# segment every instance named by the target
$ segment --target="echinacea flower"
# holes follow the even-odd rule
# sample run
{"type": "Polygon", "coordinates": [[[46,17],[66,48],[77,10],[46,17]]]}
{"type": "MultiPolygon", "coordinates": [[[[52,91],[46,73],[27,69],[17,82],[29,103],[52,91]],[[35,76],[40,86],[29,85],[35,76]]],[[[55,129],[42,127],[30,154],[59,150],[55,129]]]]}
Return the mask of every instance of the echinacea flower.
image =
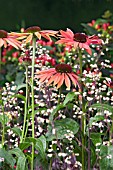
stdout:
{"type": "Polygon", "coordinates": [[[41,30],[41,28],[37,26],[34,26],[30,27],[26,29],[25,29],[24,33],[19,33],[13,32],[9,34],[18,36],[18,39],[24,40],[22,39],[26,40],[26,43],[30,43],[32,40],[34,36],[38,38],[40,41],[41,37],[47,38],[45,39],[50,40],[51,40],[50,36],[56,36],[54,35],[58,33],[58,31],[48,30],[41,30]]]}
{"type": "Polygon", "coordinates": [[[57,85],[57,89],[61,87],[63,84],[64,82],[68,90],[70,90],[71,85],[71,81],[73,83],[76,88],[77,84],[79,86],[78,80],[78,76],[72,71],[72,67],[70,65],[66,64],[59,64],[54,67],[56,68],[51,68],[47,70],[43,70],[36,73],[37,75],[34,77],[39,79],[39,82],[46,82],[46,80],[48,80],[47,85],[50,85],[52,82],[54,86],[57,85]]]}
{"type": "Polygon", "coordinates": [[[90,46],[92,44],[100,44],[103,42],[98,38],[99,37],[94,35],[92,36],[87,36],[86,34],[82,33],[75,33],[75,34],[69,29],[68,29],[65,31],[61,30],[60,32],[61,36],[60,34],[60,40],[57,41],[56,44],[63,44],[63,43],[69,46],[71,45],[72,46],[76,49],[76,48],[80,48],[80,49],[84,48],[91,56],[92,52],[90,46]]]}
{"type": "Polygon", "coordinates": [[[0,30],[0,49],[3,45],[6,49],[7,45],[8,44],[9,44],[17,49],[21,48],[20,43],[18,40],[17,41],[15,36],[11,36],[9,33],[4,30],[0,30]]]}

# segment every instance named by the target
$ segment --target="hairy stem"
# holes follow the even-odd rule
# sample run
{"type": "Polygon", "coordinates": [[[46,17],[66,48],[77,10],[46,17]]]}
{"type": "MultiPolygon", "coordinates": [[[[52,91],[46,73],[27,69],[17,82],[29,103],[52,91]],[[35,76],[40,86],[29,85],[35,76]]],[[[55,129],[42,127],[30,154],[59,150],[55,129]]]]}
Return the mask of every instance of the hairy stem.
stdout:
{"type": "Polygon", "coordinates": [[[25,106],[24,117],[24,121],[22,133],[22,137],[20,142],[22,143],[24,138],[25,141],[25,135],[24,137],[26,124],[27,115],[28,105],[27,106],[28,102],[28,66],[24,67],[26,68],[26,97],[25,106]]]}
{"type": "MultiPolygon", "coordinates": [[[[32,103],[32,138],[36,137],[35,136],[34,132],[35,134],[34,124],[34,72],[35,58],[36,43],[36,39],[34,37],[33,40],[33,53],[32,62],[32,66],[31,81],[31,89],[32,101],[31,105],[32,103]]],[[[31,170],[35,169],[34,168],[34,144],[32,141],[32,157],[31,166],[31,170]]]]}
{"type": "MultiPolygon", "coordinates": [[[[86,120],[85,110],[85,106],[83,98],[83,84],[81,79],[81,99],[82,111],[81,124],[82,138],[82,170],[85,170],[85,149],[84,151],[85,143],[85,134],[86,120]]],[[[80,71],[80,76],[82,79],[82,71],[83,73],[82,66],[82,54],[80,48],[79,50],[79,57],[80,71]]]]}

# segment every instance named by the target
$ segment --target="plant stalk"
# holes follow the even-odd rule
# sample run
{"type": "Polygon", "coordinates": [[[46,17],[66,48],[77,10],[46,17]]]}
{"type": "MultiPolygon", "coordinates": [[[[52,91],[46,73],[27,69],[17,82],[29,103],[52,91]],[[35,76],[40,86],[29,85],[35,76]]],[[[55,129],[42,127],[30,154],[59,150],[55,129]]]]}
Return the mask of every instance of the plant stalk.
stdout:
{"type": "Polygon", "coordinates": [[[24,142],[23,141],[23,138],[25,142],[25,137],[24,133],[25,135],[26,121],[27,117],[28,105],[28,66],[25,66],[26,70],[26,95],[25,108],[24,117],[24,121],[22,133],[22,137],[20,143],[24,142]]]}
{"type": "Polygon", "coordinates": [[[5,135],[5,119],[4,106],[2,105],[3,118],[3,122],[2,127],[3,125],[2,138],[2,149],[4,147],[5,135]]]}
{"type": "MultiPolygon", "coordinates": [[[[32,65],[31,80],[31,88],[32,102],[32,138],[35,138],[35,134],[33,133],[35,133],[34,122],[34,114],[35,116],[34,111],[34,72],[35,58],[36,43],[36,39],[37,38],[33,37],[33,43],[32,41],[33,45],[33,50],[32,65]]],[[[34,144],[32,141],[32,157],[31,166],[31,170],[35,169],[34,168],[34,151],[35,147],[34,149],[34,144]]]]}
{"type": "MultiPolygon", "coordinates": [[[[82,111],[81,124],[82,138],[82,170],[85,170],[85,148],[84,150],[85,146],[85,134],[86,122],[85,107],[84,101],[83,98],[83,84],[81,79],[81,97],[82,111]]],[[[80,71],[80,76],[82,79],[82,72],[83,74],[82,65],[82,54],[80,49],[78,50],[79,52],[79,57],[80,71]]]]}

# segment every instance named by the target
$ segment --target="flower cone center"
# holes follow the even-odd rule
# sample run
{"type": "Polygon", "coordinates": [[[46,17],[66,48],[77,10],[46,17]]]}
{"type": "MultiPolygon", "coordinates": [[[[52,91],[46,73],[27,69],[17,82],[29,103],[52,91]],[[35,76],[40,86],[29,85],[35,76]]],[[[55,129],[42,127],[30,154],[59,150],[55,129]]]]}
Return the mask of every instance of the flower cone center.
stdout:
{"type": "Polygon", "coordinates": [[[2,30],[0,30],[0,38],[7,38],[8,33],[6,31],[2,30]]]}
{"type": "Polygon", "coordinates": [[[27,28],[24,32],[27,33],[34,33],[40,31],[41,31],[40,27],[36,26],[31,27],[27,28]]]}
{"type": "Polygon", "coordinates": [[[66,64],[58,64],[55,68],[57,72],[64,73],[71,73],[72,71],[72,67],[70,65],[66,64]]]}
{"type": "Polygon", "coordinates": [[[81,43],[85,43],[87,40],[87,36],[85,34],[81,33],[76,33],[74,36],[74,40],[81,43]]]}

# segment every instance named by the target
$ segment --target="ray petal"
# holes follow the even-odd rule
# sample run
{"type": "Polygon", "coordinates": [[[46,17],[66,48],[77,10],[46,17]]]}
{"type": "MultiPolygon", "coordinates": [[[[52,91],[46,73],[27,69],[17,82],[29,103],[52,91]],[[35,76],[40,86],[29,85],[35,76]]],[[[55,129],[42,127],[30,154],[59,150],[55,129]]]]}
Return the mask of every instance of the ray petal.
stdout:
{"type": "Polygon", "coordinates": [[[51,84],[55,79],[56,78],[56,74],[52,76],[47,83],[47,85],[51,84]]]}
{"type": "Polygon", "coordinates": [[[54,87],[60,80],[60,77],[61,73],[57,73],[56,76],[55,80],[54,81],[54,85],[53,83],[54,87]]]}
{"type": "Polygon", "coordinates": [[[37,74],[43,74],[51,72],[56,72],[55,69],[56,68],[51,68],[47,70],[42,70],[35,73],[37,74]]]}
{"type": "Polygon", "coordinates": [[[4,41],[1,37],[0,39],[0,46],[1,48],[4,44],[4,41]]]}
{"type": "Polygon", "coordinates": [[[33,36],[32,32],[26,39],[26,43],[30,43],[32,40],[33,36]]]}
{"type": "Polygon", "coordinates": [[[41,38],[41,34],[39,32],[35,32],[35,34],[40,41],[41,38]]]}
{"type": "Polygon", "coordinates": [[[60,76],[60,81],[58,82],[57,89],[61,87],[64,81],[64,74],[63,72],[60,76]]]}
{"type": "Polygon", "coordinates": [[[49,79],[50,76],[48,74],[44,74],[43,77],[41,77],[39,81],[42,82],[44,82],[44,80],[49,79]]]}
{"type": "Polygon", "coordinates": [[[4,38],[8,43],[17,49],[19,49],[19,47],[13,42],[12,41],[12,40],[8,38],[4,38]]]}
{"type": "Polygon", "coordinates": [[[75,86],[75,88],[77,84],[78,84],[76,79],[71,75],[73,74],[67,73],[75,86]]]}
{"type": "Polygon", "coordinates": [[[64,77],[66,86],[68,89],[69,91],[70,89],[70,87],[71,85],[69,77],[68,78],[67,74],[65,74],[65,79],[64,77]]]}

